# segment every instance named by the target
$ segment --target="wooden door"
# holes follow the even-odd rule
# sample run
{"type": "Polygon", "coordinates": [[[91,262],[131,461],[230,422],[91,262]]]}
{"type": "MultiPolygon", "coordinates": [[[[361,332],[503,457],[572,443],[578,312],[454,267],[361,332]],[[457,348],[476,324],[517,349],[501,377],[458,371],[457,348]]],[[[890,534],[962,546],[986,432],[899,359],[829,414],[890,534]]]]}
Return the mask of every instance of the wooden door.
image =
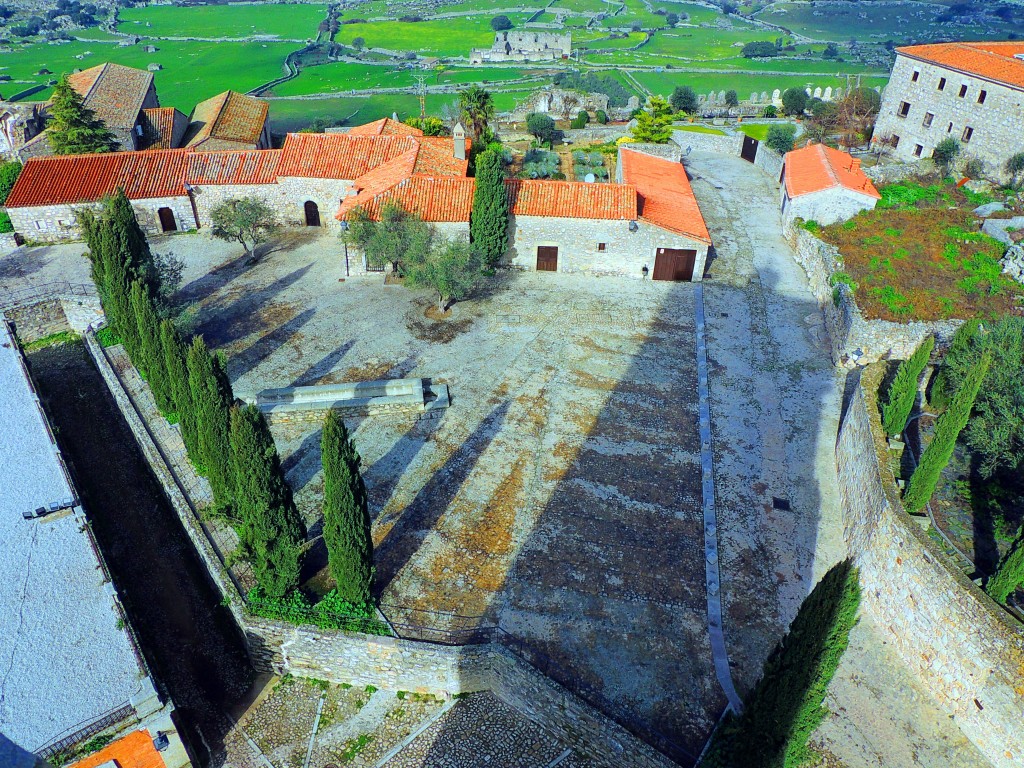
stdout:
{"type": "Polygon", "coordinates": [[[653,280],[686,281],[692,280],[696,256],[696,250],[659,248],[656,253],[656,258],[653,276],[653,280]]]}
{"type": "Polygon", "coordinates": [[[745,134],[741,151],[741,158],[753,163],[756,157],[759,141],[745,134]]]}
{"type": "Polygon", "coordinates": [[[167,207],[163,207],[158,210],[159,219],[162,232],[172,232],[177,231],[177,226],[173,211],[167,207]]]}
{"type": "Polygon", "coordinates": [[[538,246],[537,251],[537,271],[557,271],[558,253],[558,248],[555,246],[538,246]]]}
{"type": "Polygon", "coordinates": [[[312,201],[306,201],[304,207],[306,226],[317,227],[321,226],[319,212],[317,204],[312,201]]]}

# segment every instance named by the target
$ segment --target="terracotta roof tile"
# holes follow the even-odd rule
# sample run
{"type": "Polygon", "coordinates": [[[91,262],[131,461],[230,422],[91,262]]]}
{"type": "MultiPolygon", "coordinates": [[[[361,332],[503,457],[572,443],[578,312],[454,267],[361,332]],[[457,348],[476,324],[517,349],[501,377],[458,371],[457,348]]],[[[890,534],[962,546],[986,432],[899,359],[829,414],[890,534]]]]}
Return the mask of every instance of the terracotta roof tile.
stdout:
{"type": "Polygon", "coordinates": [[[183,183],[189,154],[186,150],[174,149],[83,155],[75,155],[32,158],[26,162],[5,204],[9,208],[92,202],[111,194],[120,186],[129,198],[136,199],[181,195],[185,194],[183,183]]]}
{"type": "Polygon", "coordinates": [[[382,208],[387,201],[395,200],[406,210],[416,214],[426,222],[469,222],[472,207],[475,183],[473,178],[448,176],[436,177],[417,175],[400,181],[383,192],[373,195],[345,198],[336,218],[344,219],[353,208],[362,207],[373,220],[379,220],[382,208]]]}
{"type": "Polygon", "coordinates": [[[189,134],[186,138],[185,145],[196,149],[209,140],[229,141],[250,144],[255,144],[259,139],[267,119],[269,104],[265,101],[229,90],[196,105],[190,118],[189,134]]]}
{"type": "Polygon", "coordinates": [[[68,76],[69,84],[82,95],[86,106],[110,128],[130,129],[134,126],[153,80],[153,73],[112,63],[106,63],[68,76]]]}
{"type": "Polygon", "coordinates": [[[518,216],[546,216],[566,218],[582,218],[620,220],[637,219],[637,197],[635,188],[630,185],[538,180],[508,180],[506,183],[511,213],[518,216]]]}
{"type": "Polygon", "coordinates": [[[172,149],[175,135],[179,135],[179,131],[183,129],[187,119],[185,115],[175,108],[169,107],[144,109],[144,136],[146,143],[142,149],[172,149]]]}
{"type": "Polygon", "coordinates": [[[786,153],[784,160],[784,170],[787,193],[791,199],[803,195],[841,187],[878,199],[880,195],[874,185],[860,167],[860,161],[847,153],[821,144],[814,144],[786,153]]]}
{"type": "Polygon", "coordinates": [[[390,118],[383,118],[367,124],[352,127],[346,134],[350,136],[393,135],[423,137],[423,131],[390,118]]]}
{"type": "Polygon", "coordinates": [[[624,183],[635,185],[639,200],[638,205],[640,218],[661,228],[711,244],[711,238],[684,168],[681,163],[623,147],[620,150],[624,183]]]}
{"type": "Polygon", "coordinates": [[[165,768],[165,764],[161,754],[154,748],[152,737],[147,730],[140,729],[121,738],[89,756],[67,766],[67,768],[95,768],[111,761],[116,761],[116,765],[120,768],[165,768]]]}
{"type": "MultiPolygon", "coordinates": [[[[453,139],[446,137],[425,137],[417,139],[421,147],[415,169],[416,173],[436,175],[442,175],[465,176],[468,171],[468,160],[460,160],[454,156],[454,148],[453,139]]],[[[471,147],[471,140],[466,138],[466,157],[468,158],[471,147]]]]}
{"type": "Polygon", "coordinates": [[[967,74],[977,76],[1019,89],[1024,89],[1024,61],[1014,57],[1024,53],[1024,42],[956,42],[899,47],[896,49],[897,53],[927,62],[932,63],[967,74]]]}
{"type": "Polygon", "coordinates": [[[351,136],[347,134],[316,134],[290,133],[286,138],[278,171],[280,176],[289,177],[324,178],[353,180],[362,176],[370,170],[416,147],[416,141],[410,137],[374,136],[351,136]]]}
{"type": "Polygon", "coordinates": [[[282,150],[247,150],[243,151],[198,152],[189,154],[185,174],[185,182],[191,185],[227,185],[272,184],[276,183],[278,165],[282,150]]]}

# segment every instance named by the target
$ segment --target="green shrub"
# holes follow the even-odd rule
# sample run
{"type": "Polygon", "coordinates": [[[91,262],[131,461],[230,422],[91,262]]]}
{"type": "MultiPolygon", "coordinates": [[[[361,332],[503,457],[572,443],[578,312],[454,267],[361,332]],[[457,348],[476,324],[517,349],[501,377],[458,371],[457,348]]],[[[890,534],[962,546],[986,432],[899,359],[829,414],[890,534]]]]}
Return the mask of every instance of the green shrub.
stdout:
{"type": "Polygon", "coordinates": [[[702,765],[712,768],[793,768],[806,764],[811,755],[806,742],[829,712],[823,704],[828,686],[849,643],[849,634],[856,621],[860,598],[859,574],[847,559],[829,570],[803,603],[787,634],[773,651],[765,665],[763,676],[746,700],[743,715],[730,715],[716,733],[702,765]]]}
{"type": "Polygon", "coordinates": [[[817,221],[813,220],[808,220],[801,223],[802,228],[809,232],[814,233],[820,232],[821,226],[817,221]]]}
{"type": "Polygon", "coordinates": [[[991,362],[991,353],[986,351],[961,384],[953,397],[949,407],[938,419],[932,441],[923,452],[920,462],[910,479],[903,502],[910,513],[920,512],[928,503],[943,471],[951,458],[958,436],[967,424],[980,388],[991,362]]]}
{"type": "Polygon", "coordinates": [[[985,588],[988,594],[997,602],[1005,605],[1008,598],[1014,591],[1024,583],[1024,531],[1022,531],[1011,548],[1000,562],[995,573],[989,578],[985,588]]]}
{"type": "Polygon", "coordinates": [[[4,210],[0,209],[0,233],[10,233],[14,232],[13,224],[8,213],[4,210]]]}
{"type": "Polygon", "coordinates": [[[336,629],[374,635],[387,636],[392,634],[389,625],[378,619],[372,606],[356,606],[339,599],[333,591],[314,605],[301,591],[296,590],[284,597],[272,598],[258,585],[248,595],[247,610],[253,615],[276,620],[281,620],[296,624],[310,624],[325,629],[336,629]]]}
{"type": "Polygon", "coordinates": [[[934,345],[934,337],[929,335],[907,360],[901,362],[888,391],[886,399],[882,406],[882,424],[886,434],[893,435],[903,431],[915,403],[920,378],[930,358],[934,345]]]}
{"type": "Polygon", "coordinates": [[[944,185],[939,184],[927,186],[912,182],[905,182],[881,187],[880,193],[881,197],[876,207],[884,209],[903,209],[916,207],[919,202],[926,202],[931,203],[937,201],[944,185]]]}
{"type": "Polygon", "coordinates": [[[598,109],[595,113],[595,120],[600,124],[606,124],[610,121],[607,113],[603,110],[598,109]]]}
{"type": "Polygon", "coordinates": [[[793,149],[796,130],[794,125],[786,123],[787,124],[774,124],[769,127],[766,136],[765,143],[771,149],[780,154],[785,154],[793,149]]]}
{"type": "Polygon", "coordinates": [[[966,364],[966,358],[971,355],[981,329],[981,320],[972,318],[958,328],[943,359],[943,363],[935,377],[932,384],[929,399],[930,404],[936,408],[945,409],[970,365],[966,364]]]}
{"type": "Polygon", "coordinates": [[[589,122],[589,114],[584,110],[582,110],[571,120],[570,127],[574,129],[584,129],[589,122]]]}

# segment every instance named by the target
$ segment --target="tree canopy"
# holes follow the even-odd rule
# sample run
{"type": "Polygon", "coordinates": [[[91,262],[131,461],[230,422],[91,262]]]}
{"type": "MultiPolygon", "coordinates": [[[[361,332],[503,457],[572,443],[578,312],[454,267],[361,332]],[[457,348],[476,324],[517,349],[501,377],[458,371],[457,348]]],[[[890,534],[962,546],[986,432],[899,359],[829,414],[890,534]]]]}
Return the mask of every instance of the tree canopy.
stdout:
{"type": "Polygon", "coordinates": [[[495,113],[493,98],[487,90],[478,85],[473,85],[459,91],[459,114],[475,141],[484,138],[489,128],[489,122],[494,119],[495,113]]]}
{"type": "Polygon", "coordinates": [[[796,127],[790,124],[775,124],[770,126],[767,132],[765,142],[769,148],[780,154],[785,154],[793,149],[796,131],[796,127]]]}
{"type": "Polygon", "coordinates": [[[277,213],[267,204],[257,197],[245,197],[228,200],[214,207],[210,214],[213,225],[213,235],[221,239],[240,243],[247,255],[252,253],[256,246],[267,241],[278,226],[277,213]]]}
{"type": "Polygon", "coordinates": [[[118,144],[113,133],[108,130],[102,120],[98,119],[93,111],[85,106],[83,97],[71,87],[67,75],[63,75],[55,87],[52,96],[47,127],[48,141],[55,155],[104,153],[113,151],[118,144]]]}
{"type": "Polygon", "coordinates": [[[530,113],[527,117],[526,123],[528,132],[535,136],[540,143],[550,145],[557,140],[560,134],[553,119],[548,115],[540,113],[530,113]]]}
{"type": "Polygon", "coordinates": [[[782,95],[783,108],[786,114],[793,115],[801,115],[807,107],[809,98],[804,88],[794,87],[785,90],[782,95]]]}
{"type": "Polygon", "coordinates": [[[505,31],[513,28],[513,25],[508,16],[502,14],[494,17],[490,22],[491,26],[494,31],[505,31]]]}
{"type": "Polygon", "coordinates": [[[697,95],[693,88],[689,86],[676,86],[673,91],[669,100],[671,105],[676,111],[690,114],[698,112],[699,103],[697,95]]]}
{"type": "Polygon", "coordinates": [[[390,263],[397,274],[403,275],[411,265],[424,261],[431,245],[433,233],[429,225],[416,215],[405,210],[398,201],[389,200],[382,205],[379,222],[372,220],[364,209],[356,208],[348,215],[349,238],[363,250],[369,264],[377,267],[390,263]]]}
{"type": "Polygon", "coordinates": [[[495,266],[504,255],[508,246],[509,207],[505,181],[506,172],[504,158],[499,150],[489,149],[476,158],[476,180],[470,224],[470,234],[473,245],[489,265],[495,266]]]}

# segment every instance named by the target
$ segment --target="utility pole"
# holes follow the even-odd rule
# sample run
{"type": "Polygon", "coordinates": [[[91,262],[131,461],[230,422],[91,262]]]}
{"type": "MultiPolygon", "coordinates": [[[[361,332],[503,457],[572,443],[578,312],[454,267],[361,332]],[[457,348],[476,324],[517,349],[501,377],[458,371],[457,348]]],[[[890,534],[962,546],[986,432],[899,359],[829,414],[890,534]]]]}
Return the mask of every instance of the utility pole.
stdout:
{"type": "Polygon", "coordinates": [[[417,74],[415,77],[418,87],[417,89],[418,93],[420,108],[420,118],[422,119],[426,117],[425,105],[426,87],[425,82],[427,77],[423,74],[417,74]]]}

